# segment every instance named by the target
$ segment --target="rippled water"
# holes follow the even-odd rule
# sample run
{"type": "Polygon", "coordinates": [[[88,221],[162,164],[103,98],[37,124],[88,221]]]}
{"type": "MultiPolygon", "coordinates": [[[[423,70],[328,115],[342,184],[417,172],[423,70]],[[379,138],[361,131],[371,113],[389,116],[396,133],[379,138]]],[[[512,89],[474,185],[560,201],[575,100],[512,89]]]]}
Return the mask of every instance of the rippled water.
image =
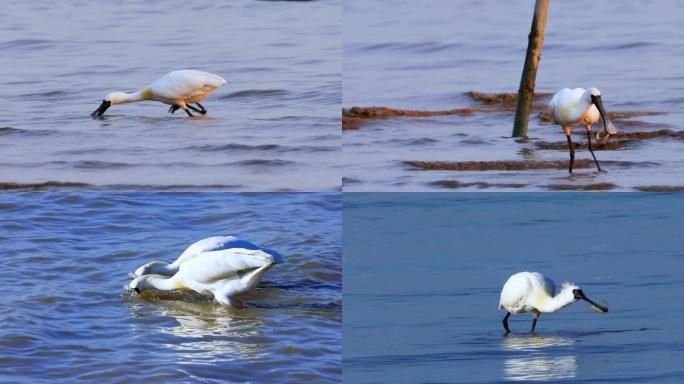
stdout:
{"type": "Polygon", "coordinates": [[[683,241],[680,232],[684,211],[679,195],[608,194],[344,194],[344,382],[353,383],[447,383],[489,383],[505,381],[553,381],[579,383],[636,382],[680,383],[684,378],[684,343],[681,270],[684,265],[683,241]],[[497,310],[500,289],[511,274],[525,270],[542,272],[559,283],[569,280],[580,285],[588,296],[598,301],[607,300],[611,311],[604,315],[595,314],[583,303],[576,303],[557,313],[540,315],[536,336],[530,336],[531,315],[512,315],[510,323],[512,334],[504,339],[501,321],[505,312],[497,310]]]}
{"type": "Polygon", "coordinates": [[[41,383],[68,382],[290,382],[339,382],[341,378],[341,196],[337,194],[183,194],[15,193],[0,195],[0,248],[2,255],[0,274],[3,290],[0,300],[0,381],[41,383]],[[196,295],[187,297],[163,296],[145,300],[123,293],[129,272],[149,260],[174,260],[189,244],[206,236],[233,234],[279,251],[287,262],[273,267],[256,290],[245,294],[246,310],[229,310],[196,295]]]}
{"type": "Polygon", "coordinates": [[[56,2],[4,1],[0,29],[0,96],[4,103],[0,120],[0,184],[19,183],[22,188],[74,188],[69,184],[34,185],[46,182],[85,183],[77,189],[137,190],[141,189],[270,191],[277,190],[318,191],[340,189],[340,175],[335,166],[340,145],[339,107],[341,96],[341,6],[339,0],[289,2],[243,0],[218,3],[209,0],[191,1],[91,2],[72,0],[56,2]],[[210,112],[205,116],[189,118],[183,113],[167,114],[168,106],[154,102],[113,106],[102,120],[94,120],[89,116],[107,93],[117,90],[130,92],[147,85],[169,71],[186,67],[221,74],[229,83],[202,103],[210,112]]]}
{"type": "MultiPolygon", "coordinates": [[[[387,0],[345,1],[343,65],[344,106],[386,106],[405,109],[436,110],[477,106],[465,93],[472,90],[482,92],[517,92],[531,23],[533,3],[521,0],[497,2],[432,0],[399,3],[387,0]]],[[[502,111],[497,113],[476,113],[472,115],[382,119],[344,133],[345,190],[356,191],[432,190],[458,186],[460,190],[533,190],[566,189],[599,186],[604,189],[630,190],[657,185],[682,186],[682,182],[671,176],[683,172],[684,157],[681,138],[664,137],[630,143],[619,150],[602,150],[595,153],[609,172],[596,175],[593,169],[580,169],[572,179],[562,170],[496,171],[420,171],[404,165],[403,161],[569,160],[560,127],[541,123],[534,113],[530,121],[529,142],[521,143],[511,139],[513,112],[502,111]],[[542,140],[561,143],[561,149],[539,149],[536,144],[542,140]],[[613,163],[609,161],[628,161],[634,164],[613,163]]],[[[597,87],[603,91],[607,111],[661,111],[667,114],[616,121],[616,126],[624,132],[662,130],[682,131],[682,93],[684,85],[680,62],[684,52],[684,34],[679,2],[671,0],[652,2],[635,1],[603,2],[583,1],[551,2],[542,57],[537,79],[537,92],[554,92],[565,87],[597,87]]],[[[576,131],[575,142],[586,142],[582,128],[576,131]]],[[[577,159],[591,159],[586,149],[577,151],[577,159]]]]}

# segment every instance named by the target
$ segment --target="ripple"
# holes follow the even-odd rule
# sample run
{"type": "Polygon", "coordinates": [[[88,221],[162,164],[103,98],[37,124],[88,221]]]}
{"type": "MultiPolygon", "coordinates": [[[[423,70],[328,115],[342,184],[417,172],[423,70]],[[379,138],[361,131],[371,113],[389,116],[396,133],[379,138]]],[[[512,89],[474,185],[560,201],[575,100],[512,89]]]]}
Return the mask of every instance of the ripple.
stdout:
{"type": "Polygon", "coordinates": [[[271,97],[284,96],[290,93],[286,90],[282,89],[256,89],[252,90],[243,90],[234,92],[220,97],[220,99],[248,98],[254,98],[271,97]]]}

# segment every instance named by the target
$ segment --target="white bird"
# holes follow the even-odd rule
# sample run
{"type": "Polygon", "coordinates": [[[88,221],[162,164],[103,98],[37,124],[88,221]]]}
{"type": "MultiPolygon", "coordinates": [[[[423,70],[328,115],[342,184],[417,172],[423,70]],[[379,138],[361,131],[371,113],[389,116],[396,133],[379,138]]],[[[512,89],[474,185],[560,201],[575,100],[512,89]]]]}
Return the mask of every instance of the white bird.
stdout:
{"type": "Polygon", "coordinates": [[[575,153],[571,138],[571,127],[574,125],[584,125],[587,131],[588,147],[599,171],[602,170],[593,152],[591,144],[591,125],[597,123],[601,117],[604,123],[603,129],[596,133],[599,140],[601,131],[606,134],[604,141],[611,135],[616,135],[618,131],[609,119],[602,104],[601,93],[598,89],[591,87],[586,90],[582,88],[575,88],[573,89],[565,88],[555,94],[550,101],[548,106],[549,112],[553,117],[555,123],[561,125],[567,138],[568,145],[570,150],[570,159],[569,172],[572,173],[575,153]]]}
{"type": "Polygon", "coordinates": [[[107,109],[113,105],[148,100],[154,100],[171,105],[168,112],[173,113],[179,109],[183,109],[189,116],[193,116],[190,109],[203,115],[207,112],[200,102],[227,82],[221,77],[211,73],[194,70],[177,70],[166,74],[155,81],[150,85],[134,93],[114,92],[107,95],[98,108],[90,115],[94,117],[101,117],[107,109]],[[190,104],[195,103],[199,109],[190,104]]]}
{"type": "Polygon", "coordinates": [[[556,286],[552,280],[537,272],[521,272],[513,275],[507,280],[503,287],[500,298],[499,309],[505,309],[507,313],[502,321],[506,334],[510,333],[508,325],[508,319],[511,313],[520,313],[533,312],[533,319],[531,333],[534,334],[537,321],[541,313],[556,312],[568,305],[581,299],[590,303],[593,309],[602,313],[608,312],[608,307],[600,305],[589,299],[577,285],[570,283],[562,283],[560,291],[556,295],[556,286]]]}
{"type": "Polygon", "coordinates": [[[174,262],[170,263],[159,261],[153,261],[146,263],[138,268],[132,273],[132,277],[136,277],[149,274],[157,274],[167,276],[172,276],[177,273],[180,265],[184,262],[206,252],[222,250],[226,250],[232,248],[241,248],[253,250],[260,250],[275,256],[276,252],[256,245],[248,241],[240,239],[234,236],[214,236],[197,241],[190,245],[174,262]]]}
{"type": "Polygon", "coordinates": [[[161,262],[148,263],[138,269],[136,273],[153,271],[166,273],[166,275],[158,274],[146,274],[138,276],[129,283],[129,288],[139,293],[149,289],[165,290],[190,289],[201,294],[212,294],[219,303],[226,305],[241,308],[243,304],[233,296],[256,288],[264,274],[274,264],[283,262],[282,258],[277,252],[259,247],[249,242],[232,237],[212,237],[198,242],[190,246],[174,263],[166,265],[161,262]]]}

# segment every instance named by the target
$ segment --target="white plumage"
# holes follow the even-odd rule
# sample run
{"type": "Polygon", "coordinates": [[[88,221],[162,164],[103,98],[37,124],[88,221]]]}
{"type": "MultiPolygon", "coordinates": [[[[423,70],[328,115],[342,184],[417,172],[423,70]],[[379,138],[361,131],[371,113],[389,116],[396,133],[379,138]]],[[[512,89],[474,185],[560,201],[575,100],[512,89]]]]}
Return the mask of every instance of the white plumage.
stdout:
{"type": "Polygon", "coordinates": [[[206,115],[206,109],[199,103],[227,82],[221,77],[211,73],[194,70],[177,70],[166,74],[153,82],[150,86],[144,88],[134,93],[114,92],[107,95],[98,109],[93,112],[92,116],[98,117],[103,115],[106,110],[113,105],[148,100],[154,100],[171,105],[169,112],[173,113],[178,109],[183,109],[189,116],[193,116],[190,110],[206,115]],[[191,105],[196,104],[199,109],[191,105]]]}
{"type": "Polygon", "coordinates": [[[192,244],[172,263],[168,263],[161,261],[152,261],[145,264],[138,268],[131,274],[136,277],[148,274],[158,274],[168,276],[172,276],[177,272],[180,265],[184,262],[206,252],[224,250],[235,248],[240,248],[254,250],[260,250],[270,254],[277,259],[282,259],[275,251],[261,247],[250,242],[233,236],[214,236],[197,241],[192,244]]]}
{"type": "Polygon", "coordinates": [[[218,302],[227,305],[241,307],[241,303],[232,296],[251,290],[256,287],[265,273],[274,264],[283,262],[282,257],[276,252],[253,244],[247,241],[230,236],[212,237],[198,241],[186,249],[177,260],[170,264],[158,261],[147,263],[136,270],[135,277],[129,284],[129,288],[139,293],[148,289],[168,290],[183,289],[190,289],[202,294],[212,294],[218,302]]]}
{"type": "Polygon", "coordinates": [[[581,299],[587,301],[596,309],[604,313],[608,311],[607,306],[602,306],[589,299],[578,286],[571,283],[563,283],[559,292],[556,295],[556,285],[552,280],[537,272],[520,272],[510,276],[502,288],[499,305],[499,309],[505,309],[507,313],[503,320],[503,323],[506,333],[510,332],[508,325],[508,318],[511,313],[523,313],[530,312],[534,314],[531,333],[535,332],[536,323],[541,313],[555,312],[581,299]]]}
{"type": "Polygon", "coordinates": [[[593,152],[591,145],[591,134],[592,124],[596,124],[602,116],[604,121],[603,127],[597,133],[596,138],[600,139],[601,133],[605,133],[605,140],[611,135],[618,134],[617,130],[608,117],[602,105],[601,92],[595,88],[591,87],[587,89],[579,88],[570,89],[565,88],[555,94],[552,98],[548,105],[549,112],[553,117],[555,123],[561,125],[567,138],[571,159],[569,169],[571,174],[574,161],[574,149],[570,135],[572,126],[579,125],[583,125],[587,131],[588,147],[596,164],[600,172],[601,168],[593,152]]]}

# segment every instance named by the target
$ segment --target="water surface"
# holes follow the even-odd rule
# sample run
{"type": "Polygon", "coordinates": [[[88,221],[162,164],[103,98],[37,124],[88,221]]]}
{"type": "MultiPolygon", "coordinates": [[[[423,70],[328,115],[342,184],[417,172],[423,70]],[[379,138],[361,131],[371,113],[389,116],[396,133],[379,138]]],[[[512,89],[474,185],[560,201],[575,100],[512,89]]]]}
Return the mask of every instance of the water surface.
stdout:
{"type": "MultiPolygon", "coordinates": [[[[517,92],[532,18],[533,3],[521,0],[498,2],[431,0],[418,2],[370,1],[351,0],[344,3],[344,87],[343,106],[379,106],[423,110],[441,110],[462,107],[482,107],[464,94],[472,90],[482,92],[517,92]]],[[[569,189],[594,185],[617,191],[632,190],[655,185],[680,186],[684,184],[671,176],[683,172],[684,159],[681,138],[663,137],[631,143],[617,150],[595,151],[608,173],[597,174],[593,168],[576,170],[575,178],[560,170],[495,171],[421,171],[405,165],[403,161],[486,161],[501,160],[544,161],[569,159],[561,128],[540,122],[535,113],[530,117],[529,142],[518,142],[510,138],[513,122],[513,111],[503,111],[468,115],[381,119],[344,134],[345,191],[408,191],[443,190],[457,186],[459,190],[530,190],[569,189]],[[541,149],[536,145],[543,141],[560,143],[560,149],[541,149]],[[636,164],[618,165],[609,161],[628,161],[636,164]]],[[[681,131],[684,75],[679,64],[684,53],[684,23],[680,16],[680,3],[670,0],[654,2],[630,1],[583,1],[550,3],[544,47],[537,79],[537,91],[553,93],[563,88],[595,86],[603,91],[604,105],[608,111],[659,111],[667,114],[616,121],[616,126],[624,132],[662,130],[681,131]]],[[[579,127],[574,138],[575,142],[587,142],[583,130],[579,127]]],[[[577,159],[592,159],[587,149],[577,151],[577,159]]]]}
{"type": "Polygon", "coordinates": [[[681,301],[684,292],[682,239],[679,233],[684,216],[684,206],[679,195],[607,194],[437,194],[344,194],[344,382],[352,383],[492,383],[507,381],[549,381],[583,383],[634,382],[678,383],[684,379],[681,361],[684,356],[684,332],[681,328],[684,312],[681,301]],[[599,302],[607,299],[610,311],[602,316],[590,310],[584,302],[575,303],[556,313],[540,315],[536,336],[530,336],[531,314],[512,315],[509,322],[512,334],[503,338],[502,311],[497,309],[501,287],[511,274],[525,270],[542,272],[559,284],[567,280],[581,286],[589,297],[599,302]]]}
{"type": "Polygon", "coordinates": [[[200,382],[204,383],[307,382],[336,383],[341,381],[341,198],[339,194],[114,194],[55,193],[0,194],[0,250],[3,254],[0,271],[3,293],[0,299],[0,381],[42,383],[67,382],[101,383],[160,382],[200,382]],[[199,295],[158,295],[145,300],[124,291],[129,272],[150,260],[172,261],[192,242],[213,235],[236,235],[280,252],[287,261],[270,269],[257,289],[241,297],[248,307],[243,310],[227,309],[199,295]]]}
{"type": "MultiPolygon", "coordinates": [[[[72,0],[56,2],[6,1],[0,12],[0,50],[0,96],[4,102],[0,119],[0,183],[36,184],[51,181],[62,183],[85,183],[78,189],[135,190],[208,190],[270,191],[281,190],[311,191],[338,190],[341,182],[334,155],[340,149],[339,110],[341,95],[341,6],[339,1],[281,2],[243,0],[219,3],[207,0],[193,1],[89,2],[72,0]],[[182,110],[170,115],[165,104],[150,102],[113,106],[100,121],[89,117],[109,91],[136,91],[169,71],[188,68],[219,74],[229,82],[203,102],[209,114],[189,119],[182,110]]],[[[51,184],[50,189],[70,188],[70,184],[51,184]]]]}

